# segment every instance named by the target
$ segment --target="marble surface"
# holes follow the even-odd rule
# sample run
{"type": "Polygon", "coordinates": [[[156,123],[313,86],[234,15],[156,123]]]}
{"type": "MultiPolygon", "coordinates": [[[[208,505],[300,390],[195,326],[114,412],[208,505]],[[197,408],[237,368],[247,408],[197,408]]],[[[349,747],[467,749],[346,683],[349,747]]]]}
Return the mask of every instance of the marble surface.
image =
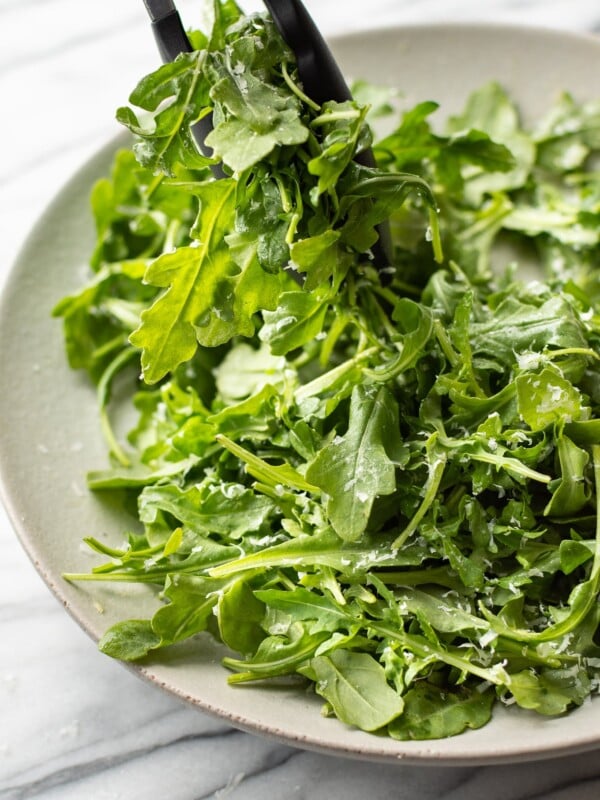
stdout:
{"type": "MultiPolygon", "coordinates": [[[[370,765],[303,751],[241,732],[178,702],[97,652],[96,647],[55,601],[26,558],[0,506],[0,800],[39,798],[46,800],[129,800],[225,798],[251,800],[268,794],[273,798],[404,800],[591,800],[600,797],[600,752],[536,763],[474,768],[434,768],[370,765]]],[[[157,58],[141,0],[106,0],[96,3],[73,0],[0,0],[0,233],[0,286],[29,228],[64,181],[117,130],[113,109],[124,101],[138,78],[156,65],[157,58]]],[[[494,20],[600,33],[600,5],[594,0],[372,0],[367,3],[356,0],[314,0],[306,3],[325,34],[411,21],[494,20]]],[[[198,18],[200,0],[179,2],[183,18],[192,25],[198,18]]],[[[246,2],[246,9],[259,8],[259,2],[246,2]]]]}

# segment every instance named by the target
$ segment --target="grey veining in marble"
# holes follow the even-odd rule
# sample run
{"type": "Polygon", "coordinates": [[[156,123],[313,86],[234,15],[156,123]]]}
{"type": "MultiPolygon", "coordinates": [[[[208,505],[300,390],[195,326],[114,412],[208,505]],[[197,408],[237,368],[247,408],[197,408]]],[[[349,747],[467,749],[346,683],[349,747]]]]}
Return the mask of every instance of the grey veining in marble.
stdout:
{"type": "MultiPolygon", "coordinates": [[[[306,752],[235,730],[177,701],[97,652],[96,647],[53,599],[16,541],[4,511],[0,510],[0,800],[82,800],[151,800],[158,797],[172,800],[288,798],[296,800],[390,800],[596,800],[600,795],[600,753],[591,753],[534,764],[480,768],[429,768],[367,764],[306,752]]],[[[156,53],[141,0],[107,0],[98,3],[69,0],[0,0],[0,230],[2,235],[0,286],[30,226],[67,177],[117,130],[113,110],[123,102],[139,77],[156,65],[156,53]]],[[[345,0],[314,0],[306,3],[326,34],[412,21],[497,20],[583,31],[600,31],[600,4],[591,0],[345,0]]],[[[200,3],[187,0],[179,4],[183,15],[192,22],[200,3]]],[[[260,7],[259,2],[247,2],[247,10],[260,7]]]]}

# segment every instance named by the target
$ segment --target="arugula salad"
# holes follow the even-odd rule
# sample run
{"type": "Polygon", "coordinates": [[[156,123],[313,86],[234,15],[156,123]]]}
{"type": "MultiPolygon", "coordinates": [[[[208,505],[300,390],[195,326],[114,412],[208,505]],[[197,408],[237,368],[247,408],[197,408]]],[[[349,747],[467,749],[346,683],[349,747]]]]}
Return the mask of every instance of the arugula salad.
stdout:
{"type": "Polygon", "coordinates": [[[399,114],[392,91],[359,82],[353,85],[353,102],[316,104],[302,92],[291,53],[267,15],[244,15],[232,0],[215,0],[212,31],[190,33],[194,49],[142,79],[117,117],[133,134],[133,146],[117,152],[111,174],[94,185],[91,201],[97,232],[90,282],[54,308],[63,323],[69,364],[87,371],[97,388],[101,427],[110,452],[110,467],[88,474],[89,487],[100,494],[119,493],[138,514],[122,548],[85,538],[102,562],[88,574],[66,574],[68,580],[141,582],[156,587],[157,609],[152,619],[125,619],[106,631],[99,648],[117,659],[159,658],[157,651],[206,631],[225,645],[224,675],[232,684],[292,680],[322,696],[323,712],[360,729],[403,739],[442,738],[485,725],[498,703],[558,716],[597,694],[600,678],[600,529],[600,173],[600,102],[581,104],[567,93],[529,130],[500,84],[483,85],[440,133],[431,121],[438,104],[427,100],[399,114]],[[136,412],[136,424],[123,442],[114,431],[111,398],[116,378],[136,412]],[[371,257],[379,224],[389,219],[394,251],[390,266],[380,270],[371,257]],[[211,112],[210,159],[197,148],[191,127],[211,112]],[[373,146],[377,167],[361,166],[355,155],[373,146]],[[371,122],[386,114],[388,134],[375,140],[371,122]],[[537,278],[526,277],[523,264],[535,265],[537,278]],[[225,177],[214,179],[212,165],[220,164],[225,177]]]}

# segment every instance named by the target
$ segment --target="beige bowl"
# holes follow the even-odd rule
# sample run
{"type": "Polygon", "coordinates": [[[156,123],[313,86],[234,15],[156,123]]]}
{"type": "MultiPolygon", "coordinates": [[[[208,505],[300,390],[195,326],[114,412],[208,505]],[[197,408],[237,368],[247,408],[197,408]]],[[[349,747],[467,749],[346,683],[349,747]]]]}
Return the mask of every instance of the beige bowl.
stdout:
{"type": "MultiPolygon", "coordinates": [[[[120,542],[127,523],[120,511],[84,490],[85,472],[106,463],[92,387],[66,367],[60,323],[49,316],[56,300],[77,288],[95,237],[87,200],[92,183],[106,172],[115,149],[127,140],[122,139],[109,144],[68,183],[39,222],[22,251],[6,287],[0,309],[0,419],[2,423],[0,478],[5,504],[20,539],[46,584],[91,637],[97,640],[109,624],[122,618],[147,616],[157,603],[145,587],[101,584],[68,585],[60,577],[63,571],[88,571],[94,561],[79,548],[82,535],[106,536],[107,541],[120,542]]],[[[336,720],[320,717],[320,700],[291,685],[274,687],[228,687],[218,648],[209,638],[201,637],[133,670],[140,676],[205,711],[227,719],[234,726],[306,748],[363,759],[461,765],[525,760],[581,751],[600,746],[600,700],[595,700],[563,718],[548,719],[518,709],[499,707],[488,727],[450,739],[422,742],[398,742],[351,729],[336,720]]],[[[537,29],[479,25],[412,26],[353,35],[335,40],[334,50],[348,76],[399,87],[407,107],[421,100],[437,99],[445,114],[458,112],[471,91],[491,79],[500,81],[520,103],[526,120],[544,112],[563,88],[582,100],[600,94],[600,39],[537,29]]]]}

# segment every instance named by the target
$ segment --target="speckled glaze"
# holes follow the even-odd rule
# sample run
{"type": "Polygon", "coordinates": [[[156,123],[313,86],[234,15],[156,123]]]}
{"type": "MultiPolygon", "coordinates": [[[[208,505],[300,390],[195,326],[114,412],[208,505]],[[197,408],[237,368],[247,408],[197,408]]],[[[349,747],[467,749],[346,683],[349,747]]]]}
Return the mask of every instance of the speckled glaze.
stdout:
{"type": "MultiPolygon", "coordinates": [[[[82,535],[92,534],[119,543],[128,522],[120,510],[85,490],[85,472],[106,463],[91,387],[65,365],[60,324],[48,314],[58,298],[79,287],[94,234],[86,200],[93,181],[107,172],[114,149],[127,140],[113,138],[76,174],[42,216],[24,246],[5,285],[0,306],[0,490],[13,527],[43,581],[90,638],[80,634],[37,582],[8,542],[8,525],[3,522],[4,584],[0,600],[8,610],[0,619],[2,641],[14,642],[0,668],[0,702],[7,700],[9,726],[0,738],[0,798],[70,798],[153,797],[165,792],[172,798],[260,797],[268,783],[272,796],[310,797],[361,797],[444,798],[592,798],[600,792],[600,770],[585,752],[600,746],[600,699],[564,718],[547,720],[513,709],[500,708],[488,727],[446,741],[396,742],[355,731],[319,715],[320,701],[291,684],[269,689],[229,687],[220,663],[221,649],[206,637],[181,645],[158,659],[127,669],[97,653],[94,642],[110,623],[125,616],[145,616],[157,603],[146,587],[65,584],[61,572],[88,570],[95,561],[79,547],[82,535]],[[173,764],[188,777],[175,790],[158,773],[173,764]],[[508,774],[501,764],[547,759],[540,771],[516,764],[508,774]],[[344,757],[388,764],[355,766],[344,757]],[[566,779],[572,783],[567,795],[556,793],[566,779]],[[115,782],[107,785],[98,776],[105,770],[115,782]],[[446,767],[423,773],[416,768],[426,765],[446,767]],[[12,578],[20,570],[27,576],[20,584],[12,578]]],[[[527,119],[542,112],[562,88],[582,99],[600,94],[600,40],[581,33],[498,24],[405,25],[333,38],[334,50],[349,77],[363,77],[400,88],[404,106],[425,99],[438,99],[446,115],[459,109],[469,91],[489,79],[498,79],[517,96],[527,119]]]]}

